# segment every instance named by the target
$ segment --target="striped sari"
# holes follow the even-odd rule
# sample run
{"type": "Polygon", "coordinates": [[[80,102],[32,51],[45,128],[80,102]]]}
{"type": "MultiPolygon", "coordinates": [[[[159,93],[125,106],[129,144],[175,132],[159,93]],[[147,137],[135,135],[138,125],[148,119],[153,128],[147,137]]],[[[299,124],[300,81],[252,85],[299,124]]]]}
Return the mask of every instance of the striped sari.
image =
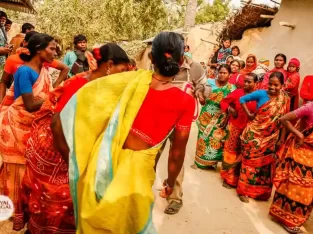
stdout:
{"type": "MultiPolygon", "coordinates": [[[[11,86],[1,104],[0,109],[0,149],[3,165],[0,170],[0,194],[8,196],[13,202],[15,208],[15,212],[18,213],[20,208],[16,205],[19,198],[19,190],[22,178],[25,171],[25,155],[27,142],[29,138],[32,125],[35,115],[35,113],[31,113],[26,110],[23,100],[21,96],[14,100],[14,85],[11,86]]],[[[52,88],[51,80],[48,74],[48,68],[43,67],[39,76],[33,87],[33,95],[35,100],[42,100],[46,99],[47,95],[52,88]]],[[[20,223],[18,219],[16,223],[20,223]]]]}
{"type": "Polygon", "coordinates": [[[290,100],[286,93],[281,92],[278,97],[273,98],[259,108],[257,112],[254,120],[248,123],[241,136],[241,142],[242,150],[241,148],[242,163],[239,180],[237,188],[237,192],[238,194],[261,200],[267,200],[270,198],[272,190],[272,179],[274,167],[276,142],[278,142],[281,125],[278,120],[282,116],[288,112],[290,100]]]}
{"type": "Polygon", "coordinates": [[[136,233],[151,234],[155,233],[152,221],[152,211],[154,200],[152,189],[155,177],[154,165],[156,156],[163,142],[147,150],[135,151],[122,148],[134,120],[147,94],[152,77],[152,72],[140,70],[136,72],[129,72],[110,76],[105,79],[99,79],[88,84],[73,96],[61,113],[61,122],[67,143],[70,149],[69,170],[69,177],[71,194],[73,199],[77,233],[112,233],[117,234],[136,233]]]}

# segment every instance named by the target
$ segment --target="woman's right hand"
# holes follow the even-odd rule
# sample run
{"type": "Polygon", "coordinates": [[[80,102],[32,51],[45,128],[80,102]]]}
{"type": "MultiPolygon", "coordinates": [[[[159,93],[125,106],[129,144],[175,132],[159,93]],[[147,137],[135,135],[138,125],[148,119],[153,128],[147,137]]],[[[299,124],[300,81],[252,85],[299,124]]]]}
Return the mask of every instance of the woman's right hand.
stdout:
{"type": "Polygon", "coordinates": [[[11,51],[9,47],[0,47],[0,54],[3,55],[9,54],[11,51]]]}
{"type": "Polygon", "coordinates": [[[228,112],[235,118],[237,118],[238,114],[238,113],[234,108],[230,107],[229,106],[228,112]]]}

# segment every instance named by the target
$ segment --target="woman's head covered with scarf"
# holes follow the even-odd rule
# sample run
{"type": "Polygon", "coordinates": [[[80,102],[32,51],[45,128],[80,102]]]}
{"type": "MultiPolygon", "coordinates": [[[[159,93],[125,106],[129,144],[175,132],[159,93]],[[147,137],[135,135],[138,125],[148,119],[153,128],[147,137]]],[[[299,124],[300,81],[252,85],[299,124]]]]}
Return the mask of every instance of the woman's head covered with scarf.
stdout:
{"type": "Polygon", "coordinates": [[[245,68],[240,71],[241,74],[247,74],[251,73],[256,69],[257,65],[257,59],[255,55],[251,54],[250,53],[247,57],[246,61],[246,65],[245,68]]]}
{"type": "Polygon", "coordinates": [[[293,58],[289,61],[288,68],[288,72],[290,73],[299,72],[300,66],[300,62],[297,58],[293,58]]]}

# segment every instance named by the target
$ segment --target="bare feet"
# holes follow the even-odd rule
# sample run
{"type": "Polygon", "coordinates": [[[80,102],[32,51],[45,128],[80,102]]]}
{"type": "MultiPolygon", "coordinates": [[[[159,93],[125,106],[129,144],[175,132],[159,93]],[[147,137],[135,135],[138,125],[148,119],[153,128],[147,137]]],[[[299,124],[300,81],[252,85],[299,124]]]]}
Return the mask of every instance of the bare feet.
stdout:
{"type": "Polygon", "coordinates": [[[232,187],[226,183],[226,181],[224,179],[222,186],[228,189],[231,189],[232,187]]]}
{"type": "Polygon", "coordinates": [[[240,194],[239,198],[242,202],[247,203],[249,203],[249,197],[241,195],[240,194]]]}

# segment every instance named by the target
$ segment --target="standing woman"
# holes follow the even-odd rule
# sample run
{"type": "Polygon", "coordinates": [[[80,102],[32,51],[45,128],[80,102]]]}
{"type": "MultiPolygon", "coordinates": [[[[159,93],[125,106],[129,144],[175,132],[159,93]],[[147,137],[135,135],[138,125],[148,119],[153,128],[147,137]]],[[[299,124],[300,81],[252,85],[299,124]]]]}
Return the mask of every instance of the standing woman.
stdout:
{"type": "Polygon", "coordinates": [[[251,121],[248,123],[241,136],[241,143],[242,149],[241,153],[242,157],[242,163],[239,181],[236,189],[241,201],[245,202],[249,202],[249,197],[261,200],[267,200],[270,198],[272,190],[272,181],[276,143],[279,139],[279,135],[281,127],[281,124],[278,119],[288,112],[290,101],[288,95],[283,92],[284,78],[283,74],[279,72],[275,72],[270,75],[269,81],[268,90],[259,90],[240,98],[241,105],[251,121]],[[257,101],[257,109],[256,113],[250,112],[246,103],[251,101],[257,101]]]}
{"type": "Polygon", "coordinates": [[[241,74],[245,75],[253,72],[257,67],[257,59],[255,55],[251,54],[249,54],[246,60],[246,65],[244,69],[240,70],[240,74],[241,74]]]}
{"type": "Polygon", "coordinates": [[[235,60],[230,63],[231,71],[231,73],[230,77],[229,82],[230,83],[234,85],[239,89],[243,88],[244,84],[244,75],[243,75],[239,73],[240,67],[240,62],[237,60],[235,60]]]}
{"type": "Polygon", "coordinates": [[[291,105],[290,109],[291,111],[296,109],[298,108],[299,100],[299,96],[300,76],[299,72],[300,68],[300,62],[298,59],[294,58],[292,58],[289,63],[288,65],[287,72],[288,70],[286,83],[284,89],[288,94],[290,98],[291,105]]]}
{"type": "Polygon", "coordinates": [[[234,90],[237,88],[228,82],[231,71],[230,66],[226,64],[224,64],[219,67],[218,71],[218,75],[217,79],[209,79],[208,83],[212,88],[212,92],[206,101],[205,105],[203,106],[199,117],[197,122],[199,130],[197,144],[196,152],[195,161],[196,166],[203,169],[210,168],[214,166],[220,161],[222,160],[223,148],[224,141],[227,135],[225,129],[218,125],[224,122],[226,115],[220,108],[220,103],[223,99],[225,97],[234,90]]]}
{"type": "MultiPolygon", "coordinates": [[[[222,110],[230,116],[229,122],[227,128],[228,132],[228,136],[225,142],[223,158],[222,169],[220,173],[224,181],[223,186],[227,188],[236,187],[238,183],[240,172],[241,164],[241,160],[240,156],[241,152],[241,144],[240,137],[249,120],[248,117],[241,106],[239,100],[242,96],[246,95],[254,91],[256,85],[257,79],[257,75],[250,73],[245,76],[243,89],[238,89],[229,94],[227,97],[222,100],[220,105],[222,110]]],[[[247,106],[250,112],[255,112],[256,108],[256,102],[248,102],[247,106]]]]}
{"type": "Polygon", "coordinates": [[[73,199],[77,233],[112,233],[116,234],[133,233],[155,233],[151,217],[154,199],[152,188],[155,178],[156,155],[167,138],[173,131],[173,142],[168,164],[168,178],[165,182],[160,196],[167,197],[173,192],[174,184],[183,164],[187,142],[194,113],[195,103],[194,98],[177,87],[172,82],[179,71],[183,61],[184,45],[181,36],[172,32],[161,32],[153,41],[150,57],[154,66],[154,72],[142,70],[117,74],[91,82],[74,95],[62,111],[60,115],[55,117],[52,125],[53,137],[59,140],[54,142],[65,160],[69,162],[69,177],[71,193],[73,199]]]}
{"type": "Polygon", "coordinates": [[[269,79],[270,75],[274,72],[278,72],[282,73],[284,78],[284,82],[286,82],[287,76],[287,72],[284,67],[285,66],[287,62],[287,58],[286,55],[280,53],[275,56],[275,58],[274,62],[275,68],[274,68],[266,73],[264,76],[262,83],[261,82],[258,86],[259,89],[263,89],[267,90],[268,88],[269,79]]]}
{"type": "Polygon", "coordinates": [[[27,48],[19,57],[26,63],[16,71],[14,78],[14,83],[8,91],[0,106],[0,152],[4,163],[0,171],[0,194],[5,195],[10,197],[16,207],[17,200],[19,199],[18,190],[22,178],[24,174],[25,166],[25,158],[26,144],[29,138],[33,119],[35,116],[35,112],[39,110],[52,87],[51,81],[48,73],[48,69],[42,64],[52,62],[56,54],[56,44],[52,36],[44,34],[35,34],[29,41],[27,48]]]}
{"type": "Polygon", "coordinates": [[[56,233],[75,233],[75,223],[73,213],[73,204],[70,195],[67,162],[64,161],[60,153],[54,146],[54,141],[51,130],[50,125],[52,121],[52,116],[56,113],[60,113],[66,104],[76,92],[90,81],[107,76],[108,75],[127,71],[128,67],[129,59],[125,51],[117,45],[112,43],[109,43],[98,48],[93,49],[93,56],[87,51],[87,56],[89,63],[89,67],[93,70],[79,74],[65,81],[64,85],[51,92],[41,108],[36,114],[35,118],[32,125],[32,129],[26,151],[26,169],[22,184],[22,192],[19,204],[22,212],[15,215],[14,224],[14,230],[20,230],[24,227],[25,217],[29,217],[28,224],[28,231],[31,233],[46,233],[53,229],[56,233]],[[45,165],[43,168],[36,165],[45,165]],[[61,190],[63,195],[59,196],[61,190]]]}
{"type": "Polygon", "coordinates": [[[300,228],[309,218],[313,207],[313,144],[313,102],[311,102],[298,109],[283,116],[280,120],[284,127],[291,133],[278,153],[278,160],[274,179],[274,183],[276,190],[272,204],[270,208],[270,215],[283,225],[286,230],[291,233],[301,233],[300,228]],[[299,119],[301,124],[296,127],[291,124],[299,119]]]}

